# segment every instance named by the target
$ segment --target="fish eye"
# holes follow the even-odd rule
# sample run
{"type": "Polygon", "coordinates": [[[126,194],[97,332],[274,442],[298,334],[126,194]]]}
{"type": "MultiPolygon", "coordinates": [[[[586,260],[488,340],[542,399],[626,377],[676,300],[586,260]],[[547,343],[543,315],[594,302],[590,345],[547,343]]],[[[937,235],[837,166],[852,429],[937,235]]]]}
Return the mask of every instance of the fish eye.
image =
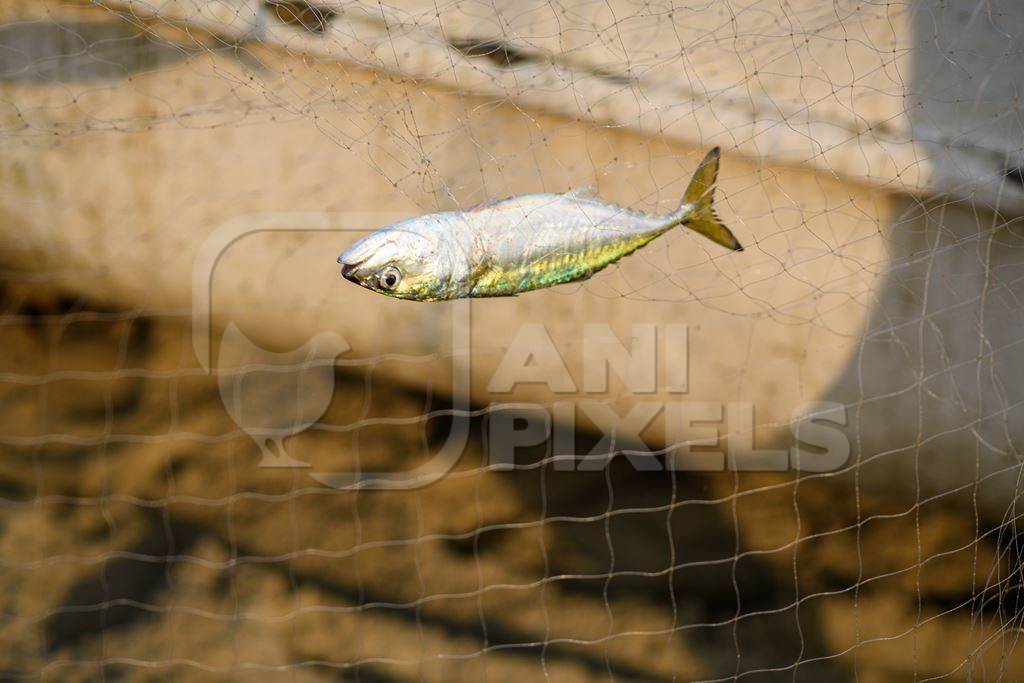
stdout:
{"type": "Polygon", "coordinates": [[[394,289],[399,283],[401,279],[401,272],[394,266],[387,266],[378,273],[378,281],[382,289],[390,290],[394,289]]]}

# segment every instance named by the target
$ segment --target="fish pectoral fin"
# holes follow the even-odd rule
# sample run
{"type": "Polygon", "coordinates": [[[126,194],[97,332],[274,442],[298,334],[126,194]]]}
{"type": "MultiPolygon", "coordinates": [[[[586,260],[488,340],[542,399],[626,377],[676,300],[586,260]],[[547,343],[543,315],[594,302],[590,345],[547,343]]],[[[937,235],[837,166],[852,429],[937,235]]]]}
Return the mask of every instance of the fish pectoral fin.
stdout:
{"type": "Polygon", "coordinates": [[[477,280],[483,275],[494,267],[495,265],[494,259],[489,255],[487,255],[471,268],[469,276],[471,280],[475,282],[477,280]]]}
{"type": "Polygon", "coordinates": [[[593,183],[570,189],[562,195],[568,198],[583,199],[592,199],[597,197],[597,188],[593,183]]]}

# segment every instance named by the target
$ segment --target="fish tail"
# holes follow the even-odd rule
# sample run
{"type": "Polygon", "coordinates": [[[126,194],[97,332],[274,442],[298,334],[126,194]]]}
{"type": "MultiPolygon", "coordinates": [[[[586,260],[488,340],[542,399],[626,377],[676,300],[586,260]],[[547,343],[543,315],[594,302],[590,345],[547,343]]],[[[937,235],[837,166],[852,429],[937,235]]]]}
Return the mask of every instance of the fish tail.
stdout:
{"type": "Polygon", "coordinates": [[[723,246],[737,252],[744,249],[730,230],[718,218],[713,207],[714,190],[719,167],[720,149],[716,146],[709,151],[695,172],[685,193],[678,214],[679,223],[723,246]]]}

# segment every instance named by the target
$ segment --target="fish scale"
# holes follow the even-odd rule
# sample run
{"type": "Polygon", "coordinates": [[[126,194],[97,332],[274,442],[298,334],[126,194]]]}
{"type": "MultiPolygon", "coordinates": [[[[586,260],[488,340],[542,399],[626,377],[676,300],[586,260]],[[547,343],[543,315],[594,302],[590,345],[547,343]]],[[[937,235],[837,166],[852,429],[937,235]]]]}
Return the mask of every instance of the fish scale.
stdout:
{"type": "Polygon", "coordinates": [[[641,247],[653,238],[642,237],[635,239],[633,247],[622,243],[612,246],[604,246],[573,254],[562,255],[553,259],[534,262],[528,266],[510,270],[493,270],[477,280],[470,296],[505,296],[548,287],[564,283],[582,280],[641,247]]]}

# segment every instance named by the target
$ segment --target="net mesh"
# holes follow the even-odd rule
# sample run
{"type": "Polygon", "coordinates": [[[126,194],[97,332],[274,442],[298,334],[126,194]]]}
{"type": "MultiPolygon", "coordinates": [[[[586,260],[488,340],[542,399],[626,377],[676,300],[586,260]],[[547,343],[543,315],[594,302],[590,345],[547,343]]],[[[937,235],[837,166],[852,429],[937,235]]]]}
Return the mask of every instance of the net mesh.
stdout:
{"type": "Polygon", "coordinates": [[[1024,163],[1018,80],[1024,13],[1013,2],[623,2],[406,3],[220,0],[9,1],[0,11],[0,259],[0,577],[0,678],[60,680],[476,681],[1021,680],[1022,593],[1018,515],[1021,376],[1024,163]],[[706,150],[724,150],[715,208],[746,248],[735,254],[677,230],[586,281],[506,299],[428,305],[386,299],[339,280],[335,256],[355,238],[396,220],[516,194],[588,187],[604,200],[655,214],[674,210],[706,150]],[[607,331],[635,352],[636,374],[591,355],[607,331]],[[808,409],[833,411],[825,421],[800,418],[808,409]]]}

